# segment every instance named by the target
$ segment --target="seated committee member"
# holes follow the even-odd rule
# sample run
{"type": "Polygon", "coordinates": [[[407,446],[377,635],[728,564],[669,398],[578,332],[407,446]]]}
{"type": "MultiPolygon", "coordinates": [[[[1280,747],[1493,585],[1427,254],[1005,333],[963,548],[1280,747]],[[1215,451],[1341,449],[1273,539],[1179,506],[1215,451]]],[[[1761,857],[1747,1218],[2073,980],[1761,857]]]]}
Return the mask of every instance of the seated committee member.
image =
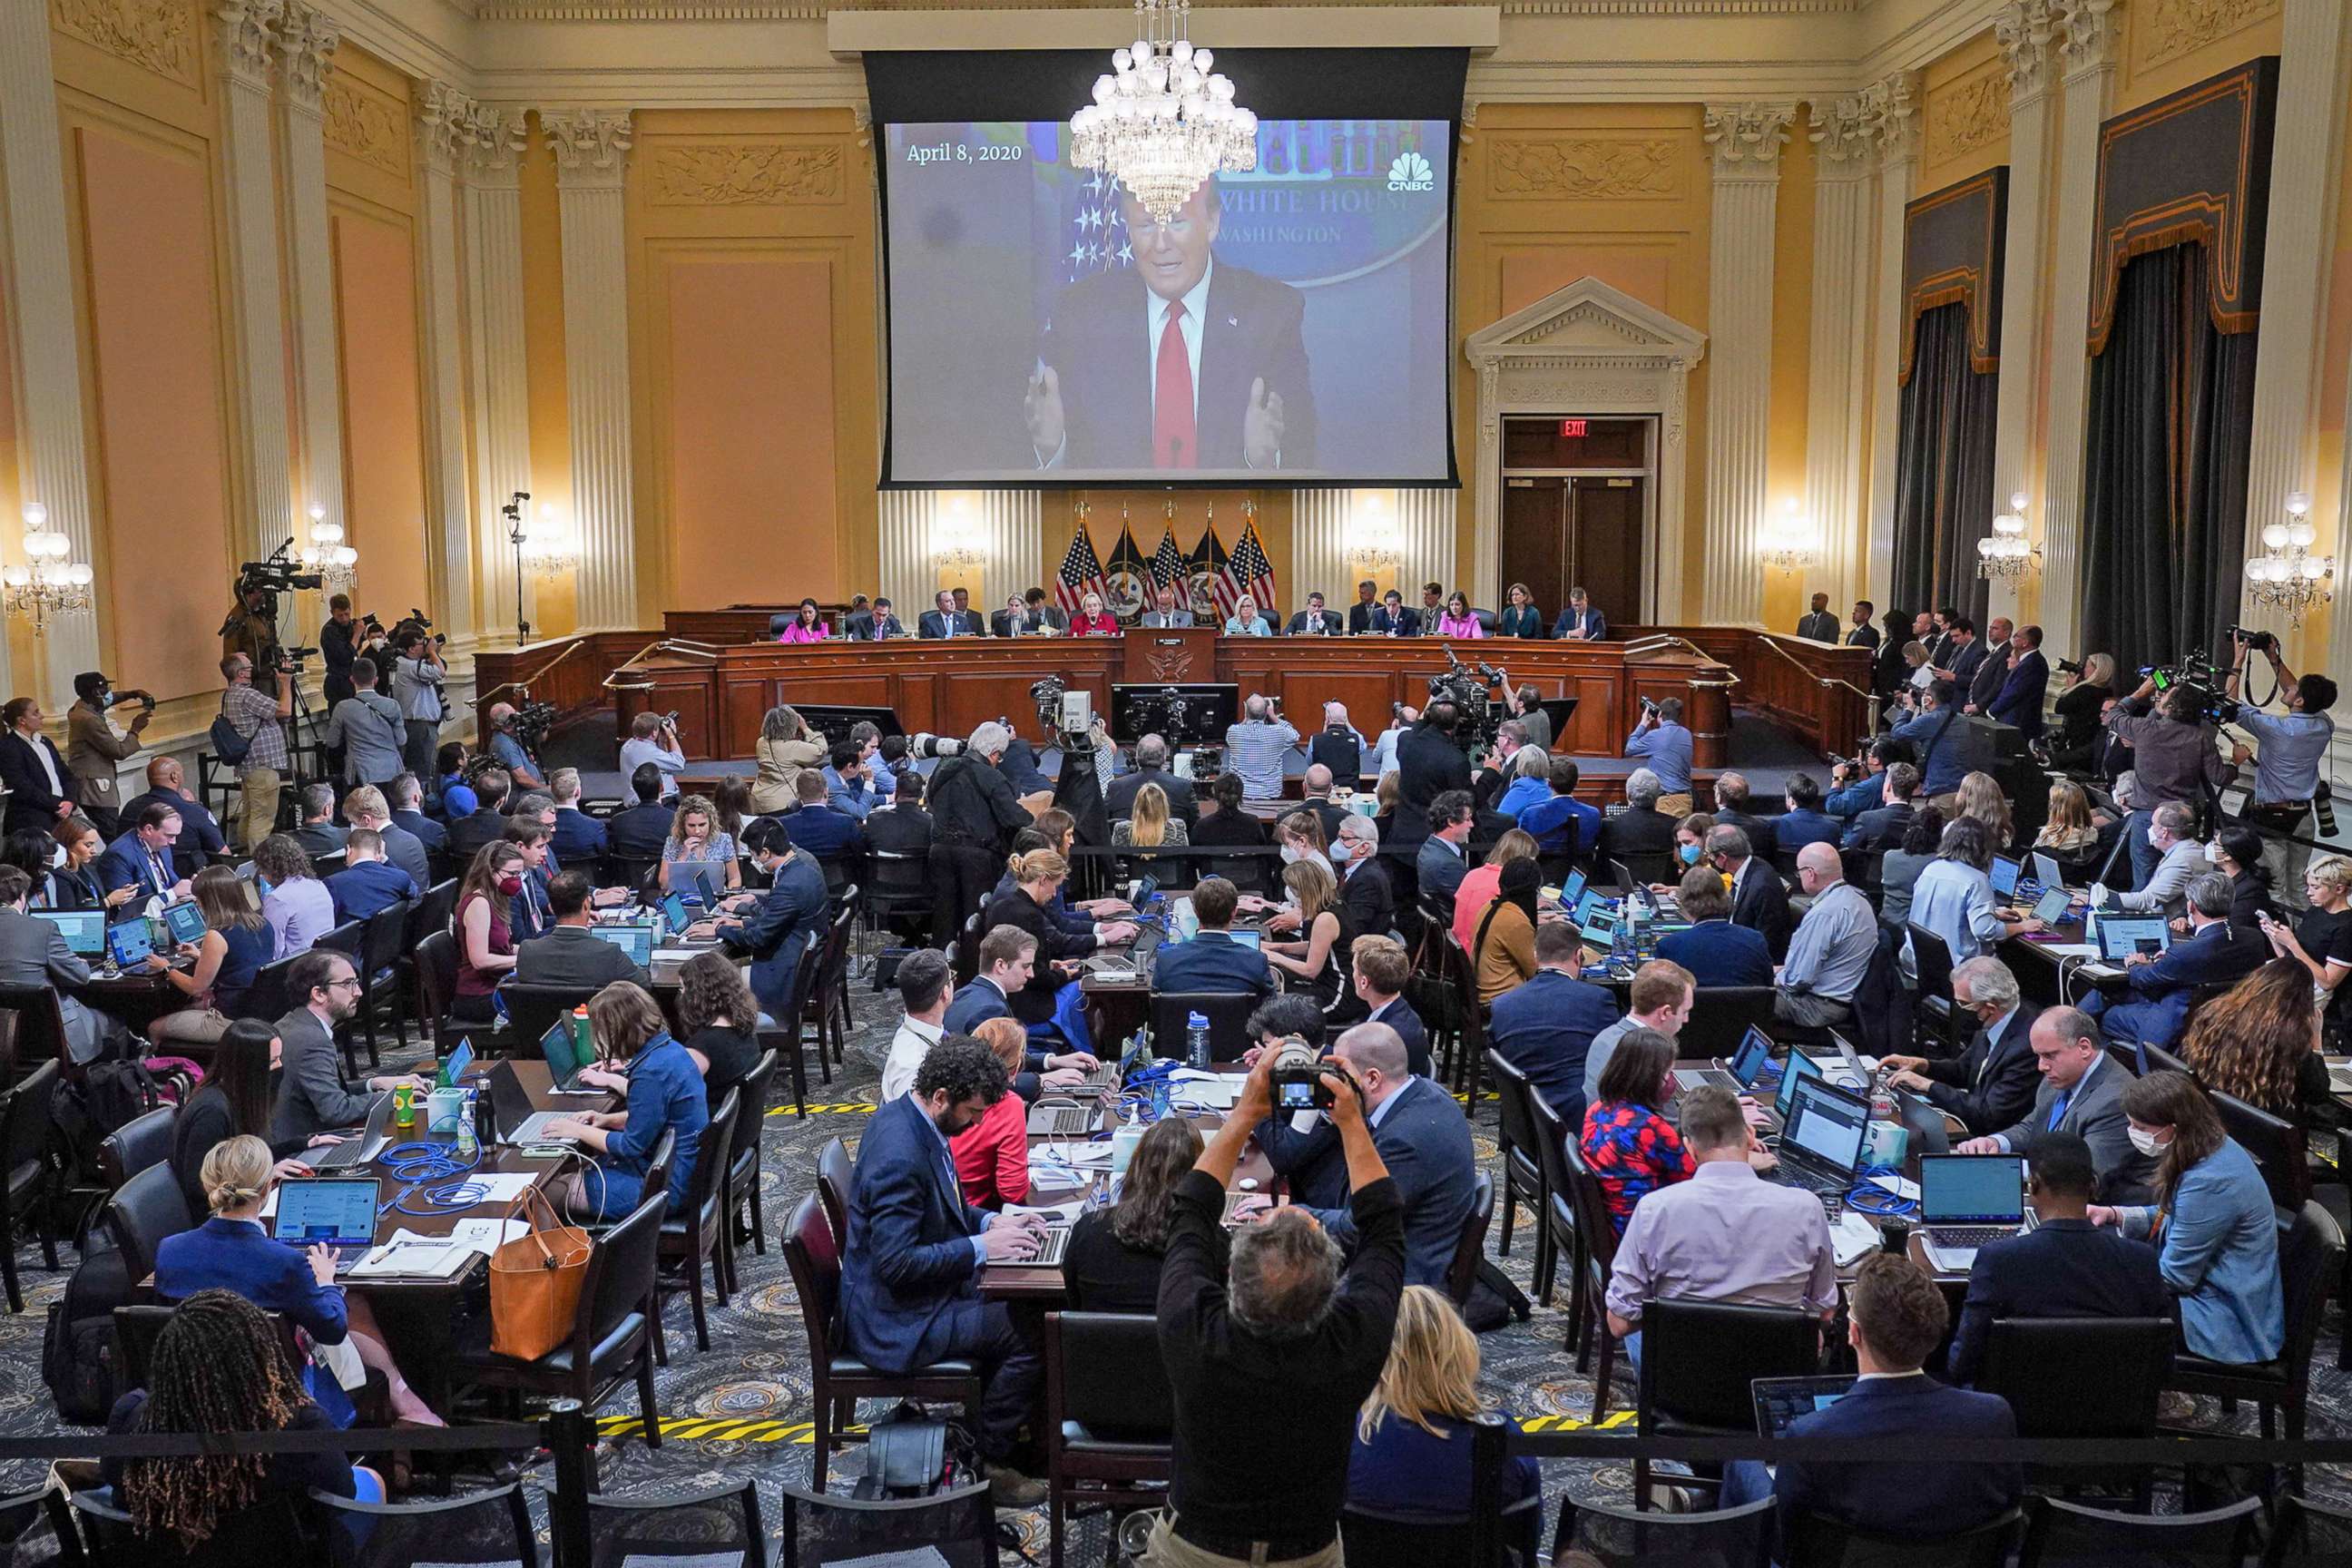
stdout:
{"type": "Polygon", "coordinates": [[[1584,587],[1573,586],[1570,591],[1569,599],[1552,630],[1553,638],[1592,641],[1606,640],[1607,626],[1604,615],[1591,603],[1584,587]]]}
{"type": "Polygon", "coordinates": [[[1188,628],[1195,624],[1192,613],[1190,608],[1179,603],[1173,586],[1162,582],[1155,587],[1151,603],[1143,609],[1139,624],[1148,629],[1188,628]]]}
{"type": "Polygon", "coordinates": [[[992,616],[992,629],[997,637],[1055,636],[1067,633],[1070,620],[1066,611],[1050,602],[1043,587],[1033,586],[1024,593],[1009,597],[1005,608],[992,616]]]}
{"type": "Polygon", "coordinates": [[[1080,613],[1070,619],[1068,630],[1072,636],[1117,636],[1121,629],[1116,617],[1108,613],[1101,595],[1090,592],[1082,597],[1080,613]]]}
{"type": "Polygon", "coordinates": [[[1435,635],[1447,637],[1470,638],[1483,638],[1486,635],[1483,625],[1473,611],[1466,595],[1457,590],[1445,602],[1444,610],[1437,619],[1435,635]]]}
{"type": "Polygon", "coordinates": [[[801,644],[824,641],[831,636],[830,627],[823,621],[819,605],[813,598],[803,597],[793,618],[775,639],[778,643],[801,644]]]}
{"type": "Polygon", "coordinates": [[[1497,620],[1497,637],[1539,641],[1549,637],[1549,628],[1527,585],[1514,582],[1506,591],[1507,605],[1497,620]]]}
{"type": "Polygon", "coordinates": [[[2029,1037],[2040,1008],[2021,1000],[2014,973],[1998,959],[1982,956],[1954,966],[1951,984],[1954,1013],[1977,1019],[1978,1026],[1961,1056],[1931,1059],[1895,1054],[1881,1059],[1895,1086],[1924,1096],[1931,1105],[1960,1121],[1970,1135],[1989,1135],[2017,1123],[2031,1110],[2040,1080],[2039,1064],[2029,1037]]]}
{"type": "Polygon", "coordinates": [[[1614,1001],[1608,990],[1579,979],[1580,933],[1567,922],[1549,922],[1538,927],[1535,939],[1536,973],[1528,981],[1496,998],[1486,1033],[1487,1045],[1521,1073],[1570,1127],[1580,1127],[1585,1103],[1583,1080],[1586,1060],[1593,1037],[1617,1021],[1614,1001]]]}
{"type": "Polygon", "coordinates": [[[2232,888],[2226,877],[2210,871],[2189,879],[2184,889],[2188,931],[2158,957],[2137,953],[2126,957],[2124,984],[2130,999],[2110,1002],[2105,993],[2093,988],[2083,997],[2083,1009],[2098,1021],[2106,1037],[2116,1044],[2173,1047],[2184,1028],[2191,998],[2200,985],[2237,982],[2255,971],[2271,954],[2267,942],[2230,924],[2232,888]]]}
{"type": "Polygon", "coordinates": [[[558,1204],[581,1219],[611,1223],[624,1218],[646,1200],[645,1181],[665,1131],[674,1136],[667,1183],[666,1215],[677,1215],[688,1202],[698,1159],[726,1160],[728,1150],[701,1146],[710,1116],[700,1072],[685,1047],[671,1035],[662,1012],[647,992],[632,982],[617,982],[598,991],[587,1004],[592,1030],[607,1063],[617,1062],[627,1079],[625,1110],[558,1116],[546,1124],[546,1137],[574,1142],[590,1159],[585,1173],[559,1180],[550,1190],[558,1204]]]}
{"type": "Polygon", "coordinates": [[[320,1132],[360,1126],[368,1120],[374,1095],[404,1085],[423,1092],[432,1085],[416,1074],[379,1074],[366,1080],[360,1093],[344,1088],[340,1073],[340,1057],[333,1032],[357,1011],[359,982],[348,957],[331,949],[307,953],[289,969],[288,992],[295,1005],[277,1022],[282,1068],[267,1137],[274,1146],[307,1140],[320,1132]]]}
{"type": "Polygon", "coordinates": [[[2098,1182],[2097,1196],[2105,1204],[2126,1205],[2144,1204],[2154,1189],[2158,1160],[2132,1136],[2123,1103],[2126,1070],[2107,1060],[2095,1021],[2080,1008],[2064,1005],[2045,1009],[2032,1023],[2029,1037],[2042,1079],[2027,1116],[1997,1133],[1972,1138],[1956,1146],[1956,1153],[2024,1153],[2034,1137],[2050,1131],[2067,1131],[2083,1138],[2091,1150],[2098,1182]]]}
{"type": "Polygon", "coordinates": [[[910,1092],[882,1104],[866,1124],[859,1146],[848,1203],[841,1275],[842,1323],[847,1350],[880,1371],[898,1376],[952,1357],[975,1362],[984,1384],[978,1440],[999,1505],[1036,1501],[1039,1489],[1008,1468],[1020,1426],[1029,1418],[1043,1372],[1038,1352],[1014,1326],[1004,1302],[981,1300],[977,1286],[984,1262],[1018,1261],[1034,1254],[1043,1223],[1035,1217],[990,1214],[966,1205],[957,1188],[950,1142],[1007,1095],[1006,1074],[989,1048],[974,1039],[950,1036],[927,1055],[910,1092]]]}
{"type": "Polygon", "coordinates": [[[2062,1132],[2044,1132],[2028,1146],[2027,1194],[2037,1218],[2033,1228],[1988,1244],[1978,1251],[1946,1363],[1951,1383],[1972,1385],[1981,1369],[1993,1321],[2002,1319],[2100,1318],[2156,1319],[2176,1317],[2176,1308],[2159,1273],[2156,1249],[2125,1237],[2117,1227],[2094,1226],[2087,1215],[2095,1178],[2090,1150],[2080,1137],[2062,1132]]]}
{"type": "Polygon", "coordinates": [[[384,837],[374,829],[353,827],[346,840],[345,868],[325,879],[337,925],[366,920],[383,910],[418,897],[421,889],[408,872],[388,862],[384,837]]]}
{"type": "Polygon", "coordinates": [[[1583,1121],[1579,1149],[1604,1195],[1613,1226],[1622,1235],[1638,1203],[1651,1192],[1691,1178],[1695,1165],[1679,1132],[1661,1110],[1673,1100],[1675,1047],[1671,1038],[1645,1027],[1627,1031],[1614,1043],[1583,1121]]]}
{"type": "Polygon", "coordinates": [[[2150,1205],[2094,1205],[2087,1212],[2094,1224],[2116,1226],[2125,1237],[2155,1244],[2162,1283],[2178,1300],[2181,1342],[2189,1354],[2230,1365],[2256,1365],[2277,1359],[2284,1342],[2283,1289],[2278,1251],[2278,1221],[2263,1176],[2249,1152],[2227,1135],[2207,1093],[2183,1073],[2166,1069],[2126,1083],[2121,1100],[2134,1146],[2158,1158],[2150,1205]]]}
{"type": "MultiPolygon", "coordinates": [[[[1790,1438],[1938,1437],[1953,1444],[1957,1454],[1973,1438],[2005,1439],[2017,1435],[2011,1407],[2000,1396],[1945,1386],[1921,1370],[1942,1341],[1950,1310],[1932,1275],[1907,1258],[1874,1252],[1863,1260],[1849,1292],[1848,1337],[1862,1375],[1850,1391],[1829,1405],[1800,1416],[1787,1428],[1790,1438]]],[[[1956,1459],[1936,1466],[1781,1462],[1767,1484],[1760,1462],[1737,1461],[1727,1468],[1719,1506],[1728,1509],[1769,1494],[1777,1500],[1785,1535],[1795,1517],[1811,1515],[1836,1524],[1890,1535],[1929,1538],[1964,1532],[1998,1518],[2018,1504],[2024,1487],[2019,1465],[1956,1459]]]]}
{"type": "Polygon", "coordinates": [[[559,873],[549,884],[549,900],[553,924],[544,934],[521,942],[516,952],[511,976],[519,984],[590,989],[625,979],[650,988],[652,979],[618,944],[602,940],[592,932],[593,886],[587,874],[574,868],[559,873]]]}
{"type": "Polygon", "coordinates": [[[1385,592],[1379,606],[1370,611],[1365,629],[1367,635],[1410,638],[1423,634],[1423,622],[1417,612],[1404,605],[1401,593],[1392,588],[1385,592]]]}
{"type": "Polygon", "coordinates": [[[1682,875],[1677,894],[1680,913],[1693,924],[1657,939],[1656,956],[1684,966],[1700,987],[1769,986],[1773,983],[1773,962],[1769,945],[1761,931],[1731,923],[1732,902],[1720,874],[1709,866],[1695,866],[1682,875]]]}
{"type": "Polygon", "coordinates": [[[938,639],[962,637],[984,637],[988,635],[977,612],[957,607],[954,593],[942,589],[934,596],[934,608],[919,614],[917,637],[922,639],[938,639]]]}
{"type": "Polygon", "coordinates": [[[1733,1092],[1711,1084],[1685,1092],[1677,1106],[1681,1134],[1694,1166],[1689,1180],[1655,1190],[1633,1208],[1617,1248],[1605,1301],[1609,1331],[1625,1341],[1629,1358],[1638,1369],[1642,1356],[1641,1324],[1643,1304],[1650,1300],[1697,1300],[1795,1309],[1829,1320],[1838,1304],[1837,1263],[1822,1203],[1804,1189],[1760,1181],[1761,1147],[1733,1092]]]}
{"type": "MultiPolygon", "coordinates": [[[[1386,1368],[1360,1415],[1349,1455],[1348,1494],[1350,1506],[1442,1522],[1461,1519],[1470,1508],[1473,1488],[1469,1422],[1488,1410],[1477,1388],[1480,1354],[1476,1338],[1447,1296],[1426,1285],[1408,1284],[1402,1293],[1386,1368]]],[[[1541,1489],[1540,1468],[1533,1458],[1518,1458],[1504,1468],[1497,1500],[1505,1509],[1541,1489]]],[[[1538,1520],[1528,1513],[1524,1536],[1532,1542],[1538,1520]]]]}
{"type": "Polygon", "coordinates": [[[1192,895],[1192,910],[1200,925],[1196,934],[1182,942],[1163,944],[1155,954],[1152,986],[1156,993],[1245,993],[1263,996],[1274,989],[1270,968],[1259,949],[1234,940],[1229,931],[1239,899],[1235,885],[1221,877],[1202,878],[1192,895]]]}
{"type": "MultiPolygon", "coordinates": [[[[963,1201],[976,1207],[992,1210],[1025,1201],[1030,1192],[1026,1123],[1027,1107],[1017,1093],[1005,1093],[974,1122],[949,1139],[963,1201]]],[[[1009,1079],[1024,1068],[1027,1036],[1024,1027],[1013,1017],[996,1017],[978,1025],[972,1037],[991,1051],[1009,1079]]]]}
{"type": "Polygon", "coordinates": [[[1205,1145],[1199,1131],[1187,1118],[1171,1116],[1150,1125],[1134,1151],[1112,1205],[1087,1208],[1076,1221],[1065,1251],[1063,1267],[1070,1310],[1084,1311],[1148,1313],[1155,1311],[1171,1220],[1171,1202],[1175,1186],[1196,1164],[1205,1145]]]}
{"type": "Polygon", "coordinates": [[[1337,613],[1327,609],[1323,594],[1318,590],[1308,594],[1306,608],[1293,614],[1285,628],[1286,636],[1341,636],[1342,621],[1337,613]]]}

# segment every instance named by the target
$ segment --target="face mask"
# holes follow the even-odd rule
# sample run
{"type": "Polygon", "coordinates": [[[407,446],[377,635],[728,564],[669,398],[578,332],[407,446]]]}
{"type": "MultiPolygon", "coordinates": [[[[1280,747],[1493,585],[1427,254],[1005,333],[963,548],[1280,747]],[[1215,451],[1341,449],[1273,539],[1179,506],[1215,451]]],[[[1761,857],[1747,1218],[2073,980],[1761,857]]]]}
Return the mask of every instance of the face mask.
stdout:
{"type": "Polygon", "coordinates": [[[1285,845],[1281,850],[1281,858],[1284,864],[1292,864],[1302,858],[1301,852],[1294,846],[1285,845]]]}
{"type": "Polygon", "coordinates": [[[2163,1146],[2154,1133],[2136,1126],[2128,1128],[2129,1140],[2137,1150],[2144,1156],[2153,1158],[2160,1155],[2163,1146]]]}
{"type": "Polygon", "coordinates": [[[1701,854],[1701,847],[1697,845],[1678,845],[1677,854],[1681,863],[1686,866],[1696,865],[1701,854]]]}
{"type": "Polygon", "coordinates": [[[519,875],[509,874],[500,878],[497,884],[499,891],[507,896],[511,897],[519,893],[522,886],[522,878],[519,875]]]}
{"type": "Polygon", "coordinates": [[[1334,841],[1329,847],[1328,858],[1335,865],[1343,863],[1350,858],[1352,852],[1352,844],[1344,838],[1334,841]]]}
{"type": "Polygon", "coordinates": [[[2223,858],[2222,847],[2216,842],[2210,842],[2204,846],[2204,858],[2208,863],[2218,864],[2223,858]]]}

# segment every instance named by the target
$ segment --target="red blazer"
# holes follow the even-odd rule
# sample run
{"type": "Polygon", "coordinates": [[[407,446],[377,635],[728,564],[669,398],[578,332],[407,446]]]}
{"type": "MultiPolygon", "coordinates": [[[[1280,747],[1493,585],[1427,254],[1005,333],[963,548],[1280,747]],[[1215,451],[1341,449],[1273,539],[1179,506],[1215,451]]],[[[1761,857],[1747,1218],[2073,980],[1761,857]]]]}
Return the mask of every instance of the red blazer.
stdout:
{"type": "Polygon", "coordinates": [[[1075,615],[1069,619],[1069,633],[1073,636],[1097,635],[1115,635],[1120,630],[1117,618],[1107,613],[1091,617],[1082,614],[1075,615]]]}
{"type": "Polygon", "coordinates": [[[1017,1095],[1007,1091],[975,1124],[950,1142],[964,1200],[975,1206],[992,1208],[1026,1199],[1031,1185],[1027,1160],[1027,1104],[1017,1095]]]}

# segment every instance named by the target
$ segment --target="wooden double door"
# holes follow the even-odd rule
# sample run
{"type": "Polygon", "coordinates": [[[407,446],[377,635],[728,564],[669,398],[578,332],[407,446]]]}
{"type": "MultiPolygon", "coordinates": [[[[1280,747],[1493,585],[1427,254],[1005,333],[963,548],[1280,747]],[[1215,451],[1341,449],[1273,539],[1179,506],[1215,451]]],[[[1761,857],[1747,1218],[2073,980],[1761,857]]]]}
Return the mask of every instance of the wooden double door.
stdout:
{"type": "Polygon", "coordinates": [[[1557,621],[1571,586],[1581,585],[1612,625],[1642,620],[1643,529],[1648,478],[1641,475],[1505,475],[1500,552],[1503,577],[1495,600],[1498,608],[1507,602],[1507,589],[1513,582],[1525,584],[1548,619],[1557,621]]]}

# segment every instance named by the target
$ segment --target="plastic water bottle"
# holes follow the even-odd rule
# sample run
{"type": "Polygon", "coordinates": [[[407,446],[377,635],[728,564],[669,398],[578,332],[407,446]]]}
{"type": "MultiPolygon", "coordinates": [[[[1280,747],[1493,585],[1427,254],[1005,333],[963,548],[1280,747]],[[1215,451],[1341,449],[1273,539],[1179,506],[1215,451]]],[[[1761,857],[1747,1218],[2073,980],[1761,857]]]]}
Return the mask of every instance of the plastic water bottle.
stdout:
{"type": "Polygon", "coordinates": [[[1207,1070],[1211,1063],[1210,1029],[1208,1018],[1201,1013],[1192,1012],[1188,1015],[1186,1036],[1186,1058],[1188,1066],[1198,1070],[1207,1070]]]}
{"type": "Polygon", "coordinates": [[[1111,1177],[1115,1180],[1123,1179],[1137,1148],[1142,1140],[1145,1130],[1131,1110],[1128,1116],[1115,1130],[1112,1140],[1111,1177]]]}
{"type": "Polygon", "coordinates": [[[457,1121],[457,1150],[460,1158],[470,1160],[476,1158],[480,1150],[476,1126],[478,1090],[467,1090],[465,1096],[465,1102],[457,1121]]]}

